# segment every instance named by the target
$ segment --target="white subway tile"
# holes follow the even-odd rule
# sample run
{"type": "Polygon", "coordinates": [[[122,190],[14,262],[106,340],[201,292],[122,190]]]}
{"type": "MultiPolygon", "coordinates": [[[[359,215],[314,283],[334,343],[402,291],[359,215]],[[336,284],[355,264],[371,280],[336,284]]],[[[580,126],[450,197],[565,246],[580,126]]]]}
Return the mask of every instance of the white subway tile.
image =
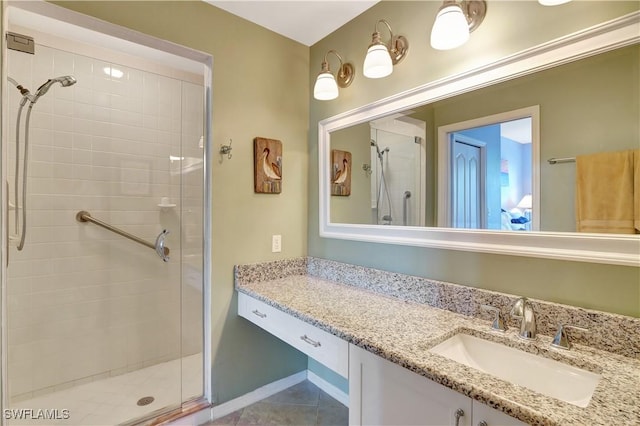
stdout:
{"type": "MultiPolygon", "coordinates": [[[[45,113],[38,111],[34,110],[31,115],[30,122],[30,126],[33,128],[50,129],[51,131],[54,127],[54,118],[52,114],[45,113]]],[[[26,116],[25,121],[26,123],[26,116]]]]}
{"type": "Polygon", "coordinates": [[[53,122],[53,130],[65,132],[74,132],[74,121],[73,117],[69,116],[55,116],[53,122]]]}
{"type": "Polygon", "coordinates": [[[76,137],[82,135],[75,134],[71,132],[53,131],[51,136],[52,146],[60,148],[70,148],[73,146],[73,142],[76,137]]]}
{"type": "Polygon", "coordinates": [[[80,79],[78,84],[77,82],[78,87],[75,88],[75,102],[82,104],[92,104],[93,100],[93,92],[89,86],[82,83],[82,77],[77,77],[80,79]]]}
{"type": "Polygon", "coordinates": [[[112,110],[109,108],[99,106],[95,105],[97,106],[93,106],[92,113],[92,119],[96,121],[109,122],[113,121],[112,120],[112,110]]]}
{"type": "Polygon", "coordinates": [[[94,87],[92,93],[93,97],[93,101],[94,105],[95,105],[103,107],[112,107],[112,97],[108,92],[104,91],[96,90],[94,87]]]}
{"type": "Polygon", "coordinates": [[[91,75],[93,72],[93,60],[85,56],[77,55],[73,55],[74,65],[74,75],[78,78],[82,75],[91,75]]]}
{"type": "Polygon", "coordinates": [[[73,150],[69,148],[64,148],[52,147],[52,161],[56,163],[69,164],[73,163],[73,159],[72,154],[73,150]]]}

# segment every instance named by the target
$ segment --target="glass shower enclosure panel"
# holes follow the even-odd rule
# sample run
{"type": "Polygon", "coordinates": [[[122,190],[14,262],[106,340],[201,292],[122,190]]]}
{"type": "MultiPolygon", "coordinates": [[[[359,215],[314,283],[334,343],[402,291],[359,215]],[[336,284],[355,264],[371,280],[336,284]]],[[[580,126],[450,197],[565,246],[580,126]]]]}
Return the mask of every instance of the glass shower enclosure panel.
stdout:
{"type": "Polygon", "coordinates": [[[421,138],[415,136],[379,129],[371,128],[371,168],[372,172],[371,185],[371,191],[373,223],[384,225],[419,226],[424,226],[424,216],[421,202],[424,189],[424,170],[422,170],[424,153],[421,138]]]}
{"type": "Polygon", "coordinates": [[[126,54],[90,55],[86,50],[48,46],[37,41],[35,55],[8,50],[7,72],[12,81],[6,85],[9,107],[5,143],[8,195],[9,261],[6,270],[8,407],[12,412],[7,424],[32,424],[35,415],[63,424],[88,425],[128,423],[176,407],[203,394],[203,116],[203,77],[156,64],[152,67],[128,62],[126,54]],[[39,90],[46,81],[67,75],[76,82],[66,85],[56,79],[47,91],[39,90]],[[19,251],[23,229],[26,237],[19,251]]]}

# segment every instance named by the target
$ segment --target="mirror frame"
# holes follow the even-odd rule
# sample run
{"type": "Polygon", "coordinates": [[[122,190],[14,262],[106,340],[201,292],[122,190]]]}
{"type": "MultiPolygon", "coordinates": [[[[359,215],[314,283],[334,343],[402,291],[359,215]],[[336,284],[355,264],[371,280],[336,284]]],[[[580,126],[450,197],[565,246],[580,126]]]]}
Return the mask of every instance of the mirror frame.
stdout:
{"type": "Polygon", "coordinates": [[[319,231],[321,237],[360,241],[520,256],[633,266],[640,267],[640,236],[636,235],[569,233],[565,232],[519,232],[446,228],[389,226],[335,223],[330,221],[330,133],[345,128],[491,85],[634,44],[640,43],[640,10],[618,18],[525,50],[472,70],[431,82],[320,121],[318,125],[319,231]]]}

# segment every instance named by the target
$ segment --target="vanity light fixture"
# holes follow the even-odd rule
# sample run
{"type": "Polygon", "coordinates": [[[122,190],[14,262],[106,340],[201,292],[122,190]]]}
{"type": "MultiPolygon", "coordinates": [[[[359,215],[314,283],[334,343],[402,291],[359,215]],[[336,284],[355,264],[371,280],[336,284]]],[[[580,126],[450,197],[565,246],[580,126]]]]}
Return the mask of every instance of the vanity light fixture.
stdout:
{"type": "Polygon", "coordinates": [[[482,22],[486,14],[486,1],[482,0],[464,0],[460,1],[450,0],[445,0],[437,13],[436,18],[431,33],[430,43],[433,48],[439,50],[449,50],[460,46],[467,42],[469,38],[469,34],[475,30],[482,22]]]}
{"type": "Polygon", "coordinates": [[[368,48],[363,67],[363,73],[366,78],[380,78],[385,77],[391,74],[393,70],[393,66],[400,62],[406,55],[409,47],[407,39],[403,36],[394,36],[391,28],[388,22],[382,19],[376,23],[372,37],[372,41],[368,48]],[[390,35],[390,39],[388,45],[381,41],[378,26],[381,22],[388,28],[390,35]]]}
{"type": "Polygon", "coordinates": [[[338,87],[345,88],[349,86],[353,80],[355,72],[353,65],[350,63],[344,63],[342,58],[335,50],[329,50],[325,55],[322,64],[321,72],[319,73],[314,86],[314,98],[318,100],[331,100],[337,98],[339,93],[338,87]],[[336,77],[331,73],[327,59],[328,53],[332,53],[337,56],[340,62],[340,67],[336,77]]]}

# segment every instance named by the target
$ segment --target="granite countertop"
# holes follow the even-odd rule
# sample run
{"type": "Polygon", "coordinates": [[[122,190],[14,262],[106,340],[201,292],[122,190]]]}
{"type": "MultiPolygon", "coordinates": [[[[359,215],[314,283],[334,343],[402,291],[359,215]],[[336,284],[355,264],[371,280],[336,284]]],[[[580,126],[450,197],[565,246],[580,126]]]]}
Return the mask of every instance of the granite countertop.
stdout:
{"type": "Polygon", "coordinates": [[[640,424],[640,360],[581,345],[574,345],[569,352],[550,348],[551,336],[539,335],[535,342],[527,342],[518,338],[513,328],[503,334],[490,331],[490,322],[417,303],[405,301],[359,288],[305,275],[293,275],[288,277],[258,282],[236,282],[236,290],[247,294],[384,358],[532,425],[573,425],[582,424],[625,425],[640,424]],[[583,408],[551,398],[468,367],[427,351],[432,347],[459,332],[463,332],[564,362],[603,375],[588,406],[583,408]]]}

